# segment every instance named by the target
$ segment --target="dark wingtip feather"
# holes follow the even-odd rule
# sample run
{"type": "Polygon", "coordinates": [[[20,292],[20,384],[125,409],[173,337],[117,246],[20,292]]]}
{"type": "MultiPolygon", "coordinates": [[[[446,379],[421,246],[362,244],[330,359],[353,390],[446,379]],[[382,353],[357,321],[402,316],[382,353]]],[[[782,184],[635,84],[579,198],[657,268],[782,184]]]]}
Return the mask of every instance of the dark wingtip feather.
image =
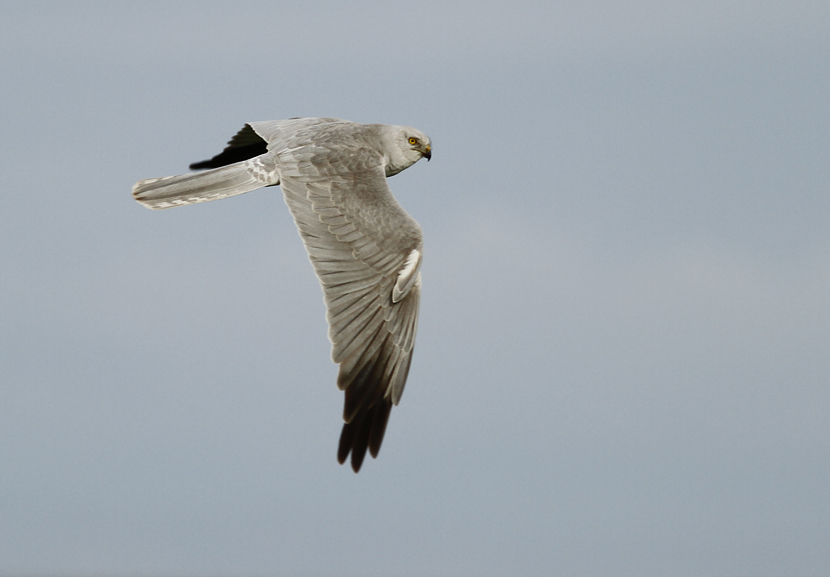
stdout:
{"type": "Polygon", "coordinates": [[[351,466],[355,473],[359,472],[368,450],[373,458],[377,457],[381,445],[392,406],[391,402],[384,399],[356,415],[350,423],[345,423],[341,433],[338,450],[338,462],[343,465],[351,452],[351,466]]]}
{"type": "Polygon", "coordinates": [[[217,168],[257,157],[267,152],[267,142],[257,134],[247,123],[229,142],[226,148],[219,154],[210,159],[194,163],[188,167],[192,170],[208,169],[217,168]]]}
{"type": "Polygon", "coordinates": [[[264,140],[261,144],[256,144],[240,147],[229,148],[210,159],[190,164],[189,167],[192,170],[208,169],[217,168],[257,157],[267,152],[267,147],[264,140]]]}
{"type": "Polygon", "coordinates": [[[351,450],[351,466],[355,473],[359,472],[366,455],[371,424],[374,410],[372,408],[369,413],[363,416],[356,432],[351,450]]]}
{"type": "Polygon", "coordinates": [[[350,452],[352,447],[356,429],[354,423],[347,423],[343,425],[339,442],[338,453],[338,462],[342,465],[346,460],[350,452]]]}
{"type": "Polygon", "coordinates": [[[385,433],[386,428],[391,411],[392,403],[387,401],[375,407],[375,409],[369,434],[368,444],[370,453],[373,458],[376,458],[379,453],[380,449],[385,433]]]}

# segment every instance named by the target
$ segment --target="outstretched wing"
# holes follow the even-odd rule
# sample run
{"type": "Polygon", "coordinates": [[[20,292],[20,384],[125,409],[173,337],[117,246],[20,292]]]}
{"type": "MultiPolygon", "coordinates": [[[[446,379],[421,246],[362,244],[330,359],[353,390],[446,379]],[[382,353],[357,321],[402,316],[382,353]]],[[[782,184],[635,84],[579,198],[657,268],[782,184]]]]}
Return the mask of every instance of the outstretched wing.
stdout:
{"type": "Polygon", "coordinates": [[[231,138],[222,152],[207,160],[193,163],[188,166],[192,170],[196,170],[217,168],[257,157],[272,149],[281,148],[286,138],[302,136],[303,132],[323,124],[342,123],[348,122],[335,118],[292,118],[292,119],[273,121],[264,121],[248,123],[231,138]]]}
{"type": "Polygon", "coordinates": [[[345,392],[344,421],[337,458],[342,464],[351,452],[351,465],[356,472],[361,468],[367,448],[375,458],[379,451],[392,405],[399,402],[409,370],[416,333],[419,304],[422,239],[420,227],[399,205],[389,190],[379,156],[371,151],[348,150],[348,163],[333,150],[318,147],[319,139],[314,145],[279,152],[280,179],[286,202],[293,215],[324,292],[333,360],[340,365],[337,385],[345,392]]]}

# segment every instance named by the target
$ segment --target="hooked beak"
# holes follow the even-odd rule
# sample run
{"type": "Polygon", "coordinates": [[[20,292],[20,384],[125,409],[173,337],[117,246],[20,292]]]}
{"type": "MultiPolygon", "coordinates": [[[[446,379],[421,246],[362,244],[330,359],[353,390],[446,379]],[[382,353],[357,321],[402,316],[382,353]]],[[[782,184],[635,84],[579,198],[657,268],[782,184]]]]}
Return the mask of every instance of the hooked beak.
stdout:
{"type": "Polygon", "coordinates": [[[428,162],[431,158],[431,145],[427,145],[423,153],[423,155],[427,160],[428,162]]]}

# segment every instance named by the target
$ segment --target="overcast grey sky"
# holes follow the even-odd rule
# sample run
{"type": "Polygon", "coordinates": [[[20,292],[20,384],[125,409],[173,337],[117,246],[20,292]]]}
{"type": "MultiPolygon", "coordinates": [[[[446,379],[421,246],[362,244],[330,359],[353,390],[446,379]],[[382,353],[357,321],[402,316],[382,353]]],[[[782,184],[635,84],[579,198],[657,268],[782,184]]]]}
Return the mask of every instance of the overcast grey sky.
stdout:
{"type": "Polygon", "coordinates": [[[673,2],[330,2],[3,2],[0,35],[0,574],[105,577],[288,576],[827,576],[830,563],[830,3],[730,1],[673,2]],[[245,122],[295,116],[324,116],[416,126],[432,137],[434,156],[390,180],[392,190],[425,231],[424,281],[418,341],[406,393],[391,417],[381,455],[356,474],[335,460],[342,405],[329,352],[321,292],[278,189],[157,213],[135,204],[129,190],[137,179],[183,173],[189,163],[215,155],[245,122]]]}

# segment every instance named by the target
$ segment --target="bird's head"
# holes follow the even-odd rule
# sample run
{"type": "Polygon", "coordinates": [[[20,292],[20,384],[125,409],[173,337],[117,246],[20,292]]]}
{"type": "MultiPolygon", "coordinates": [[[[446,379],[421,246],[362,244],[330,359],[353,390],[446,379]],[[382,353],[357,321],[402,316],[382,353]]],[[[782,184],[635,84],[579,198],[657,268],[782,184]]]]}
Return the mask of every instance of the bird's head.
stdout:
{"type": "Polygon", "coordinates": [[[408,127],[395,126],[390,128],[392,132],[387,137],[391,136],[391,145],[387,149],[387,164],[386,171],[388,176],[396,174],[412,165],[425,156],[428,161],[431,157],[431,141],[424,133],[414,128],[408,127]]]}
{"type": "Polygon", "coordinates": [[[423,133],[415,128],[404,128],[403,136],[405,143],[404,147],[410,151],[409,153],[415,162],[423,156],[429,161],[431,158],[431,140],[423,133]]]}

